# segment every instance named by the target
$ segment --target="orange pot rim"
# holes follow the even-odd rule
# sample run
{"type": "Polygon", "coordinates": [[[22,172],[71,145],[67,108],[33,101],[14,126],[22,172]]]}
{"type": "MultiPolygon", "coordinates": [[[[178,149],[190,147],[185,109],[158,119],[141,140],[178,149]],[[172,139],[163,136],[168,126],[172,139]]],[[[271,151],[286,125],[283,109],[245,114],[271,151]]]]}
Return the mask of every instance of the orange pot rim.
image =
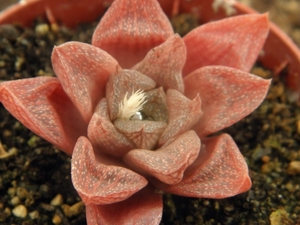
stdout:
{"type": "MultiPolygon", "coordinates": [[[[28,0],[24,0],[11,6],[0,13],[0,24],[10,24],[17,23],[23,26],[29,26],[36,17],[43,16],[48,18],[50,23],[54,20],[62,23],[69,27],[73,27],[82,22],[90,22],[94,21],[102,15],[113,0],[28,0]]],[[[270,32],[263,49],[263,54],[258,58],[264,66],[272,70],[277,75],[285,69],[285,78],[287,86],[292,90],[300,93],[300,50],[284,32],[270,21],[270,32]]],[[[180,13],[196,13],[200,18],[202,22],[208,22],[214,20],[225,18],[227,16],[224,10],[221,9],[216,12],[211,7],[213,0],[197,1],[175,0],[159,0],[163,9],[168,16],[175,12],[180,13]]],[[[252,13],[256,13],[254,10],[240,3],[236,3],[232,6],[236,9],[236,15],[252,13]]]]}

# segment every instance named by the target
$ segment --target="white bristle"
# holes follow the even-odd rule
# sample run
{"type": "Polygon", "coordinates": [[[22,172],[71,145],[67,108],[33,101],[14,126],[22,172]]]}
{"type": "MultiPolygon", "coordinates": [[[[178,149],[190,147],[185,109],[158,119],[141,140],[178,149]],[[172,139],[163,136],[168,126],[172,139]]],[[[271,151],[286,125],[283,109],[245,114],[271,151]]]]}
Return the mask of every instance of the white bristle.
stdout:
{"type": "Polygon", "coordinates": [[[140,111],[143,109],[143,105],[147,102],[145,92],[142,90],[138,90],[135,92],[133,92],[131,96],[127,99],[128,92],[126,93],[122,102],[120,103],[119,108],[119,114],[118,118],[124,119],[128,119],[129,120],[135,113],[140,111]]]}

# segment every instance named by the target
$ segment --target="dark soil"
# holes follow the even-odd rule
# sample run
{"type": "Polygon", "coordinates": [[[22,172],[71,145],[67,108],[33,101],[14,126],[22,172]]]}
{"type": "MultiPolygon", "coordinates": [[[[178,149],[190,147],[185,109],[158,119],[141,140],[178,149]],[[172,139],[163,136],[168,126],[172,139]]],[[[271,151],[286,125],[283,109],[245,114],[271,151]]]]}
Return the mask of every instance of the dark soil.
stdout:
{"type": "MultiPolygon", "coordinates": [[[[245,193],[231,198],[220,200],[186,198],[172,195],[164,195],[164,212],[161,224],[203,224],[207,225],[220,224],[237,224],[262,225],[267,224],[278,225],[283,224],[287,225],[300,224],[300,107],[300,102],[289,102],[287,91],[282,80],[275,78],[272,83],[268,96],[261,106],[253,113],[235,125],[223,131],[230,133],[238,145],[248,164],[253,184],[251,190],[245,193]]],[[[72,185],[70,178],[70,157],[60,151],[25,128],[17,121],[0,104],[0,135],[1,147],[11,155],[7,157],[3,152],[0,161],[0,225],[9,224],[20,224],[24,225],[39,224],[67,224],[80,225],[85,224],[85,214],[84,207],[72,185]]],[[[39,20],[34,23],[33,29],[25,29],[12,25],[0,26],[0,81],[39,76],[54,76],[51,66],[50,56],[53,46],[72,40],[90,42],[92,33],[96,24],[80,26],[73,31],[61,26],[57,29],[49,26],[46,22],[39,20]]],[[[257,65],[251,72],[267,78],[272,77],[272,72],[257,65]]],[[[175,19],[176,23],[182,23],[194,19],[184,16],[175,19]]]]}

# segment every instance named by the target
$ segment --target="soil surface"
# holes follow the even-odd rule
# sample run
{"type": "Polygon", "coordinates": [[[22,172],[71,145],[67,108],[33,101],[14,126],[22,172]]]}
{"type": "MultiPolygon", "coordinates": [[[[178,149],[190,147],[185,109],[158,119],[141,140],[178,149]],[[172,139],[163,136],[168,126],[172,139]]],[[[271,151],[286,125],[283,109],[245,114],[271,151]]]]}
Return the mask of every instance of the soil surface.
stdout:
{"type": "MultiPolygon", "coordinates": [[[[161,224],[199,224],[212,225],[216,224],[283,225],[300,224],[300,103],[296,101],[289,101],[289,95],[282,80],[277,77],[273,81],[269,92],[264,102],[256,111],[224,132],[230,133],[238,145],[248,164],[253,185],[250,191],[234,197],[220,200],[187,198],[173,195],[164,195],[164,210],[161,224]]],[[[60,224],[85,225],[85,209],[72,185],[70,177],[70,157],[54,147],[25,128],[16,120],[0,104],[0,225],[9,224],[31,225],[36,224],[60,224]]],[[[15,26],[0,26],[0,81],[39,76],[54,76],[50,59],[53,46],[72,40],[90,42],[92,33],[96,24],[79,26],[76,30],[70,30],[62,26],[57,27],[49,26],[46,21],[36,19],[32,29],[25,29],[15,26]]],[[[300,19],[298,14],[293,11],[300,8],[300,1],[258,0],[251,3],[260,11],[270,10],[270,18],[276,22],[293,38],[296,43],[300,44],[300,19]]],[[[172,19],[175,27],[187,21],[192,25],[184,29],[189,29],[197,25],[193,17],[184,15],[172,19]]],[[[253,73],[266,78],[272,77],[273,73],[257,64],[252,70],[253,73]]],[[[180,27],[180,34],[188,32],[180,27]]]]}

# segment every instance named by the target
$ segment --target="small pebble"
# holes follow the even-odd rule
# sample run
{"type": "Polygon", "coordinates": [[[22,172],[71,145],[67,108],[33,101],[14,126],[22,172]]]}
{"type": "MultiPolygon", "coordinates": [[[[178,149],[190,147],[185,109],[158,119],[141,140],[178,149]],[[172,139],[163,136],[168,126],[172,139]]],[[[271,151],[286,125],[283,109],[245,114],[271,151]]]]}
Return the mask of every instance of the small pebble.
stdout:
{"type": "Polygon", "coordinates": [[[12,187],[8,189],[8,194],[11,198],[15,196],[16,192],[17,189],[14,187],[12,187]]]}
{"type": "Polygon", "coordinates": [[[62,205],[63,201],[63,198],[61,194],[58,194],[51,200],[50,205],[54,206],[58,206],[62,205]]]}
{"type": "Polygon", "coordinates": [[[62,210],[63,208],[64,214],[68,217],[70,217],[75,216],[79,214],[84,210],[84,206],[83,202],[80,202],[76,203],[71,206],[70,206],[66,204],[62,205],[62,210]]]}
{"type": "Polygon", "coordinates": [[[287,212],[283,209],[279,209],[271,213],[270,217],[270,221],[271,225],[293,225],[293,223],[289,218],[289,216],[287,212]]]}
{"type": "Polygon", "coordinates": [[[16,71],[20,71],[26,60],[25,59],[23,56],[20,56],[16,58],[15,65],[15,69],[16,71]]]}
{"type": "Polygon", "coordinates": [[[20,33],[16,27],[12,25],[8,24],[5,24],[0,26],[0,35],[3,36],[4,36],[9,39],[16,39],[20,34],[20,33]]]}
{"type": "Polygon", "coordinates": [[[287,173],[291,175],[293,175],[300,174],[300,161],[292,161],[292,163],[291,161],[287,170],[287,173]]]}
{"type": "Polygon", "coordinates": [[[15,206],[19,204],[20,204],[20,200],[18,196],[16,196],[11,199],[11,204],[15,206]]]}
{"type": "Polygon", "coordinates": [[[47,24],[40,24],[35,27],[35,31],[37,34],[38,35],[43,36],[47,34],[48,32],[49,34],[49,25],[47,24]]]}
{"type": "Polygon", "coordinates": [[[270,157],[268,156],[264,156],[263,155],[262,160],[264,163],[268,163],[270,161],[270,157]]]}
{"type": "Polygon", "coordinates": [[[288,182],[285,186],[288,191],[291,192],[295,191],[295,189],[294,185],[290,182],[288,182]]]}
{"type": "Polygon", "coordinates": [[[52,219],[52,223],[56,225],[61,224],[62,223],[62,219],[61,218],[58,214],[55,214],[52,219]]]}
{"type": "Polygon", "coordinates": [[[11,209],[7,207],[4,209],[4,214],[8,216],[12,215],[11,214],[11,209]]]}
{"type": "Polygon", "coordinates": [[[261,167],[261,172],[265,174],[267,174],[271,173],[274,169],[275,166],[273,162],[266,162],[268,163],[264,163],[261,167]]]}
{"type": "Polygon", "coordinates": [[[27,213],[27,208],[23,205],[19,205],[15,207],[12,211],[13,215],[20,218],[24,218],[27,217],[28,211],[27,213]]]}
{"type": "Polygon", "coordinates": [[[35,211],[33,211],[29,213],[29,217],[33,220],[37,219],[38,217],[39,219],[39,213],[36,209],[35,211]]]}
{"type": "Polygon", "coordinates": [[[25,199],[26,197],[27,199],[28,194],[29,194],[27,190],[26,189],[22,187],[18,187],[17,189],[17,193],[16,194],[20,199],[21,200],[25,199]]]}

